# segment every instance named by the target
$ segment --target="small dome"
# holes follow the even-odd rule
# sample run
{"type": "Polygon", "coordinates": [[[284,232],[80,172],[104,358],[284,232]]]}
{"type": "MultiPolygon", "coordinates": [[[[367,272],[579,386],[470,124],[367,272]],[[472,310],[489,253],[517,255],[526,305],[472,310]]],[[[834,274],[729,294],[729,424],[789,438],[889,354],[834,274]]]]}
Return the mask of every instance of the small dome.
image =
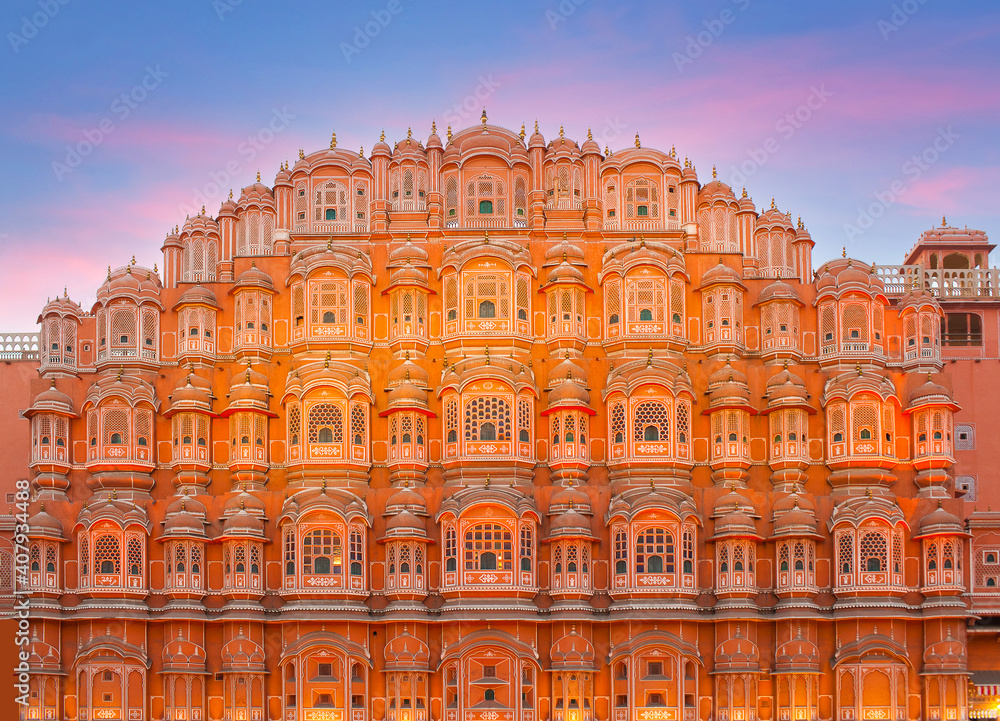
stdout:
{"type": "Polygon", "coordinates": [[[274,291],[274,286],[271,277],[256,266],[256,261],[252,261],[252,266],[239,274],[233,287],[230,292],[243,288],[259,288],[270,291],[274,291]]]}
{"type": "Polygon", "coordinates": [[[918,524],[918,533],[913,538],[919,538],[937,535],[966,535],[965,529],[960,519],[943,508],[943,504],[939,501],[936,509],[921,519],[918,524]]]}
{"type": "Polygon", "coordinates": [[[549,514],[559,513],[572,507],[577,509],[583,513],[591,513],[591,507],[589,497],[579,487],[573,486],[565,486],[552,495],[549,505],[549,514]]]}
{"type": "Polygon", "coordinates": [[[426,250],[414,244],[407,235],[406,243],[395,248],[389,253],[389,267],[408,264],[419,266],[425,266],[428,264],[429,256],[426,250]]]}
{"type": "Polygon", "coordinates": [[[43,412],[49,412],[76,417],[78,417],[73,408],[73,403],[71,398],[56,387],[55,379],[51,379],[50,387],[35,397],[29,410],[31,415],[43,412]]]}
{"type": "Polygon", "coordinates": [[[426,514],[426,505],[421,495],[408,486],[404,486],[397,489],[387,500],[385,510],[389,513],[405,510],[423,515],[426,514]]]}
{"type": "Polygon", "coordinates": [[[182,410],[195,410],[207,413],[212,413],[212,398],[209,390],[205,389],[201,384],[196,385],[193,381],[195,375],[189,373],[187,377],[181,381],[177,388],[170,396],[170,405],[164,414],[168,416],[182,410]]]}
{"type": "Polygon", "coordinates": [[[406,409],[417,408],[428,408],[428,395],[426,391],[409,382],[404,381],[389,392],[387,402],[386,410],[406,409]]]}
{"type": "Polygon", "coordinates": [[[229,515],[235,512],[242,511],[246,511],[260,515],[264,515],[265,506],[264,502],[256,496],[247,492],[244,487],[239,493],[234,495],[227,500],[224,506],[223,515],[229,515]]]}
{"type": "Polygon", "coordinates": [[[720,255],[719,262],[710,269],[704,273],[700,287],[704,289],[710,286],[720,284],[735,285],[745,289],[740,274],[736,271],[725,264],[723,259],[720,255]]]}
{"type": "Polygon", "coordinates": [[[729,381],[715,387],[709,394],[710,408],[741,406],[749,406],[750,402],[750,392],[748,387],[744,384],[729,381]]]}
{"type": "Polygon", "coordinates": [[[207,305],[217,309],[221,309],[216,296],[214,292],[204,286],[198,284],[190,287],[181,295],[178,301],[174,306],[175,309],[188,305],[207,305]]]}
{"type": "Polygon", "coordinates": [[[545,260],[543,267],[551,266],[566,262],[581,264],[585,262],[585,257],[583,249],[577,245],[569,241],[568,235],[564,233],[562,240],[558,243],[547,250],[544,256],[545,260]]]}
{"type": "Polygon", "coordinates": [[[881,279],[873,273],[871,267],[858,260],[850,258],[840,258],[825,263],[820,269],[817,275],[816,284],[817,291],[832,290],[855,289],[864,291],[868,293],[883,293],[884,285],[881,279]]]}
{"type": "Polygon", "coordinates": [[[727,359],[724,365],[709,375],[708,386],[710,390],[720,385],[727,383],[734,383],[738,385],[746,386],[748,382],[747,377],[743,372],[731,365],[731,361],[727,359]]]}
{"type": "Polygon", "coordinates": [[[587,381],[586,373],[582,367],[570,357],[568,351],[563,360],[552,368],[548,373],[547,378],[549,387],[561,385],[566,380],[572,380],[584,387],[587,381]]]}
{"type": "Polygon", "coordinates": [[[778,279],[769,284],[761,293],[758,300],[758,304],[762,304],[770,301],[787,300],[795,302],[799,302],[798,294],[793,286],[778,279]]]}
{"type": "Polygon", "coordinates": [[[572,283],[585,285],[585,281],[584,276],[580,269],[569,263],[564,261],[552,269],[549,273],[547,280],[547,284],[560,283],[572,283]]]}
{"type": "Polygon", "coordinates": [[[44,504],[42,504],[37,512],[28,519],[29,530],[27,536],[34,538],[41,537],[45,538],[64,539],[63,528],[61,522],[44,510],[44,504]]]}
{"type": "Polygon", "coordinates": [[[407,351],[402,362],[392,368],[387,375],[387,383],[390,388],[406,383],[425,388],[429,386],[429,376],[426,370],[421,366],[413,362],[410,358],[409,352],[407,351]]]}
{"type": "Polygon", "coordinates": [[[590,403],[590,395],[588,391],[578,383],[571,380],[564,380],[549,393],[548,402],[548,406],[550,409],[561,406],[585,406],[589,407],[590,403]]]}
{"type": "Polygon", "coordinates": [[[803,380],[787,369],[787,364],[784,369],[768,380],[765,387],[765,395],[768,400],[768,407],[772,408],[802,406],[809,407],[809,394],[803,380]]]}
{"type": "Polygon", "coordinates": [[[248,513],[244,510],[241,511],[229,517],[225,522],[223,526],[223,534],[227,536],[253,536],[258,537],[263,535],[264,531],[263,524],[259,518],[248,513]]]}
{"type": "Polygon", "coordinates": [[[799,506],[799,499],[795,499],[791,508],[778,515],[776,510],[773,526],[773,537],[818,537],[818,521],[813,511],[799,506]]]}
{"type": "Polygon", "coordinates": [[[419,532],[421,536],[426,535],[426,528],[423,520],[406,509],[389,518],[386,524],[386,532],[407,530],[419,532]]]}
{"type": "Polygon", "coordinates": [[[725,183],[716,179],[709,182],[700,189],[698,196],[698,205],[709,204],[717,202],[732,203],[736,203],[736,197],[731,187],[725,183]]]}
{"type": "Polygon", "coordinates": [[[957,405],[953,402],[951,391],[945,387],[934,382],[931,378],[931,374],[928,373],[926,382],[913,390],[909,396],[909,408],[924,406],[938,405],[958,409],[957,405]]]}
{"type": "Polygon", "coordinates": [[[164,524],[164,535],[178,536],[183,535],[189,535],[204,536],[204,524],[203,520],[188,512],[181,512],[173,515],[166,520],[164,524]]]}
{"type": "Polygon", "coordinates": [[[570,536],[581,536],[591,537],[590,522],[589,518],[577,511],[575,506],[555,516],[551,519],[550,526],[550,538],[570,536]]]}

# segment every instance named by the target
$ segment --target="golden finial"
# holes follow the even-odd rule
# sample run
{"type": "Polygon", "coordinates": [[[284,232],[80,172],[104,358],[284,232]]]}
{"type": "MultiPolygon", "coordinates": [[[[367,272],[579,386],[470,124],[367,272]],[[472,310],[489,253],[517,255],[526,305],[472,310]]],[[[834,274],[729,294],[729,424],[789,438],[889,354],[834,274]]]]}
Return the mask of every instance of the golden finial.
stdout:
{"type": "Polygon", "coordinates": [[[797,221],[797,229],[803,229],[804,227],[802,221],[801,216],[798,216],[797,221]]]}
{"type": "Polygon", "coordinates": [[[588,127],[587,135],[587,139],[592,141],[593,139],[592,131],[591,128],[588,127]]]}
{"type": "Polygon", "coordinates": [[[539,125],[537,117],[534,123],[534,131],[535,133],[539,133],[539,125]]]}
{"type": "Polygon", "coordinates": [[[436,120],[432,119],[432,124],[431,133],[432,135],[436,135],[437,131],[436,126],[436,120]]]}
{"type": "Polygon", "coordinates": [[[947,227],[947,221],[945,216],[943,216],[942,219],[942,227],[947,227]]]}
{"type": "Polygon", "coordinates": [[[640,139],[638,131],[635,136],[635,139],[634,144],[636,148],[641,148],[641,144],[640,139]]]}
{"type": "Polygon", "coordinates": [[[484,233],[484,244],[489,244],[489,234],[487,229],[484,233]]]}
{"type": "Polygon", "coordinates": [[[604,150],[604,154],[606,158],[610,157],[611,154],[608,146],[606,145],[604,150]]]}
{"type": "Polygon", "coordinates": [[[522,121],[521,129],[520,127],[519,137],[521,141],[523,141],[525,137],[526,134],[525,129],[525,125],[522,121]]]}
{"type": "Polygon", "coordinates": [[[111,267],[112,266],[108,265],[107,277],[107,281],[111,279],[111,267]]]}
{"type": "MultiPolygon", "coordinates": [[[[134,254],[131,259],[131,265],[133,265],[133,267],[136,263],[136,259],[134,254]]],[[[203,207],[203,213],[204,211],[204,205],[203,207]]]]}
{"type": "Polygon", "coordinates": [[[301,147],[299,150],[299,158],[300,160],[305,158],[304,150],[301,147]]]}
{"type": "Polygon", "coordinates": [[[647,360],[647,367],[650,367],[652,365],[653,355],[653,351],[651,347],[648,351],[647,360]]]}
{"type": "Polygon", "coordinates": [[[119,382],[122,378],[124,371],[124,366],[120,364],[119,370],[117,375],[117,379],[119,382]]]}
{"type": "Polygon", "coordinates": [[[655,492],[655,482],[652,478],[650,481],[650,489],[655,492]]]}
{"type": "Polygon", "coordinates": [[[233,200],[233,191],[231,188],[229,191],[229,200],[233,200]]]}
{"type": "Polygon", "coordinates": [[[690,168],[691,166],[690,159],[686,156],[684,162],[684,167],[686,168],[690,168]]]}
{"type": "Polygon", "coordinates": [[[775,200],[773,196],[772,197],[771,204],[770,208],[773,210],[776,209],[775,200]]]}
{"type": "Polygon", "coordinates": [[[258,184],[261,180],[260,172],[258,168],[256,175],[256,182],[258,182],[258,184]]]}
{"type": "Polygon", "coordinates": [[[745,187],[743,187],[742,190],[742,198],[746,198],[748,197],[747,192],[745,187]]]}
{"type": "Polygon", "coordinates": [[[489,366],[490,365],[490,361],[489,346],[486,346],[485,351],[485,365],[489,366]]]}
{"type": "Polygon", "coordinates": [[[856,369],[858,376],[862,376],[863,375],[863,371],[862,367],[860,363],[856,363],[856,369]]]}
{"type": "Polygon", "coordinates": [[[324,363],[324,369],[328,369],[329,367],[329,363],[331,358],[331,354],[329,350],[328,349],[324,363]]]}
{"type": "Polygon", "coordinates": [[[713,164],[712,173],[712,175],[713,179],[717,179],[717,169],[715,164],[713,164]]]}
{"type": "Polygon", "coordinates": [[[842,249],[842,257],[845,258],[847,257],[846,250],[846,246],[843,246],[842,249]]]}
{"type": "Polygon", "coordinates": [[[131,265],[127,265],[126,268],[126,273],[127,275],[131,275],[131,271],[132,267],[131,265]]]}
{"type": "Polygon", "coordinates": [[[481,116],[481,121],[482,125],[486,125],[488,120],[486,111],[484,106],[481,116]]]}
{"type": "Polygon", "coordinates": [[[327,250],[332,250],[332,244],[333,236],[332,236],[328,239],[327,250]]]}
{"type": "Polygon", "coordinates": [[[565,135],[563,126],[561,123],[560,128],[559,135],[561,139],[564,139],[564,135],[565,135]]]}
{"type": "Polygon", "coordinates": [[[490,482],[491,481],[490,474],[487,474],[484,486],[485,488],[489,488],[490,482]]]}
{"type": "Polygon", "coordinates": [[[337,145],[337,140],[335,131],[334,133],[333,131],[330,143],[330,149],[335,149],[337,145]]]}
{"type": "Polygon", "coordinates": [[[447,128],[447,138],[449,142],[452,140],[452,134],[451,125],[449,124],[447,128]]]}
{"type": "Polygon", "coordinates": [[[361,145],[359,149],[359,158],[364,158],[364,152],[363,145],[361,145]]]}
{"type": "Polygon", "coordinates": [[[671,157],[676,158],[676,149],[674,145],[673,144],[671,148],[670,155],[671,157]]]}

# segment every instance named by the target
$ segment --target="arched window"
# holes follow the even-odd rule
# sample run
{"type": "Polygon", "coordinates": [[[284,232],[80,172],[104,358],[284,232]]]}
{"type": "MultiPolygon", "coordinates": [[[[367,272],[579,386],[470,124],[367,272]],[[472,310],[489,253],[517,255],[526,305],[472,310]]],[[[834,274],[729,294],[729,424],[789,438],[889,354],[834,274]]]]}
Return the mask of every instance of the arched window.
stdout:
{"type": "Polygon", "coordinates": [[[339,534],[329,529],[315,529],[305,535],[302,542],[302,566],[304,574],[327,575],[333,574],[338,575],[343,572],[343,554],[342,541],[339,534]]]}
{"type": "Polygon", "coordinates": [[[473,526],[465,532],[464,560],[465,571],[487,570],[513,570],[513,535],[507,527],[497,523],[484,523],[473,526]]]}

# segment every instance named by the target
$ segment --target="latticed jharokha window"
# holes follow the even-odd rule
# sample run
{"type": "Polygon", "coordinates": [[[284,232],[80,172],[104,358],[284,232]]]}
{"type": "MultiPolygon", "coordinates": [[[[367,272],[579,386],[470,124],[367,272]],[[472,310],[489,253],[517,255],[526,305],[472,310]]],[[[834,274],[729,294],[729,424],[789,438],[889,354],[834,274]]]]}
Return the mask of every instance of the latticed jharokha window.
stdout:
{"type": "Polygon", "coordinates": [[[464,544],[464,566],[466,570],[474,571],[495,570],[513,570],[513,542],[511,530],[500,524],[484,523],[472,527],[466,531],[464,544]]]}
{"type": "Polygon", "coordinates": [[[314,221],[323,222],[349,221],[348,210],[348,188],[341,183],[334,181],[328,181],[319,187],[314,193],[314,221]]]}
{"type": "Polygon", "coordinates": [[[309,407],[308,442],[314,444],[337,443],[343,443],[343,433],[344,427],[343,412],[340,406],[332,403],[317,403],[309,407]]]}
{"type": "Polygon", "coordinates": [[[488,174],[483,174],[466,182],[466,215],[471,218],[479,215],[496,216],[503,217],[506,213],[506,204],[505,185],[503,181],[488,174]]]}
{"type": "Polygon", "coordinates": [[[662,528],[647,528],[639,533],[636,540],[635,568],[637,573],[662,573],[673,574],[676,570],[674,537],[670,532],[662,528]]]}
{"type": "Polygon", "coordinates": [[[274,216],[269,212],[265,211],[247,210],[237,223],[237,243],[236,256],[245,256],[271,255],[273,251],[273,235],[275,224],[274,216]]]}
{"type": "Polygon", "coordinates": [[[626,218],[630,220],[635,218],[639,219],[648,218],[657,220],[660,216],[660,205],[659,190],[655,181],[642,177],[628,182],[625,187],[625,202],[626,218]]]}
{"type": "Polygon", "coordinates": [[[465,441],[511,441],[511,411],[509,403],[504,399],[496,397],[480,397],[467,402],[465,410],[465,441]]]}
{"type": "Polygon", "coordinates": [[[510,318],[509,307],[510,302],[509,281],[505,275],[493,274],[474,274],[464,278],[465,294],[465,307],[466,319],[491,319],[495,318],[506,319],[510,318]]]}
{"type": "Polygon", "coordinates": [[[331,529],[315,529],[305,535],[302,542],[302,568],[304,574],[322,575],[339,574],[343,573],[343,550],[340,536],[331,529]]]}
{"type": "Polygon", "coordinates": [[[96,537],[94,541],[94,573],[105,575],[121,575],[121,553],[119,536],[112,534],[103,534],[96,537]]]}
{"type": "Polygon", "coordinates": [[[657,401],[648,401],[637,405],[634,411],[633,430],[634,440],[638,442],[648,441],[655,442],[669,443],[670,425],[669,409],[664,403],[657,401]]]}

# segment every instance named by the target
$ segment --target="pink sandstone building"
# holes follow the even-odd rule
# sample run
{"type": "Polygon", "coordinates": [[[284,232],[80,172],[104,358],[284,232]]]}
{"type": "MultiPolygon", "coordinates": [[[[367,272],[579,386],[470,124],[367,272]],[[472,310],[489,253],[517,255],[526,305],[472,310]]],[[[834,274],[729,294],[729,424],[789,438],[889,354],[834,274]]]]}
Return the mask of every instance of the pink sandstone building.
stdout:
{"type": "MultiPolygon", "coordinates": [[[[31,480],[30,528],[23,580],[31,604],[30,693],[22,718],[81,721],[769,721],[954,720],[996,715],[1000,641],[1000,470],[995,451],[1000,409],[1000,279],[986,234],[946,223],[924,233],[900,267],[841,257],[814,265],[812,239],[801,220],[712,179],[702,182],[690,162],[639,143],[620,151],[491,125],[483,123],[454,133],[376,143],[369,155],[331,145],[282,165],[270,186],[259,180],[171,230],[162,246],[162,269],[128,264],[108,271],[91,309],[59,296],[41,309],[36,376],[1,367],[21,405],[1,425],[12,446],[4,481],[31,480]]],[[[0,550],[0,585],[9,597],[20,574],[10,547],[0,550]]]]}

